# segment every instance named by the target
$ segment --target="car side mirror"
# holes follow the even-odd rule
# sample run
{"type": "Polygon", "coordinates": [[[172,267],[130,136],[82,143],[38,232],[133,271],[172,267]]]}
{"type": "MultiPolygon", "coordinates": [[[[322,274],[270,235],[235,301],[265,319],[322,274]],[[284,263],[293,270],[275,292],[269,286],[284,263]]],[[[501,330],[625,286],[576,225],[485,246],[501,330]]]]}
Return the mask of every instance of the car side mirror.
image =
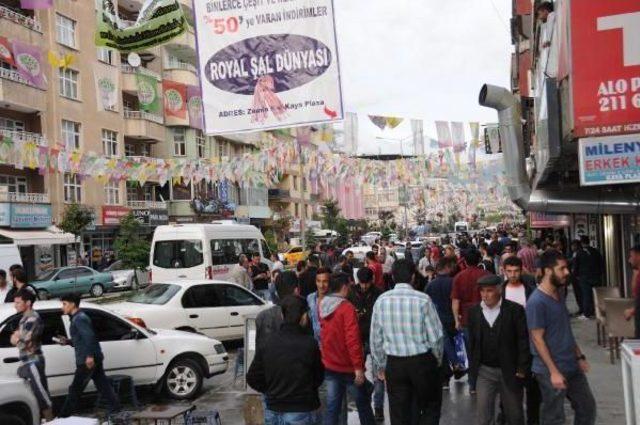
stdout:
{"type": "Polygon", "coordinates": [[[143,339],[143,334],[137,329],[133,329],[122,339],[129,340],[134,340],[143,339]]]}
{"type": "Polygon", "coordinates": [[[57,275],[54,279],[54,281],[56,281],[60,280],[60,277],[58,276],[57,275]]]}

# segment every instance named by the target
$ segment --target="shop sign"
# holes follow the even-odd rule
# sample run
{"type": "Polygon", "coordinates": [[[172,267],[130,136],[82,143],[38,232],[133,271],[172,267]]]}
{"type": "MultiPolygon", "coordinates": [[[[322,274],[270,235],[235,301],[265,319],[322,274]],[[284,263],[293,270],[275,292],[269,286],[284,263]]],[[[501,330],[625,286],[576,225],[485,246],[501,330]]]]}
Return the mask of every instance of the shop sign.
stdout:
{"type": "Polygon", "coordinates": [[[629,135],[579,139],[579,159],[580,181],[582,186],[603,185],[640,182],[640,133],[635,135],[629,135]]]}
{"type": "Polygon", "coordinates": [[[10,221],[11,213],[11,204],[9,203],[0,203],[0,226],[10,226],[11,224],[11,219],[10,221]]]}
{"type": "Polygon", "coordinates": [[[207,134],[263,130],[338,120],[343,120],[342,102],[333,4],[333,0],[308,0],[304,2],[260,1],[194,1],[196,37],[200,67],[202,102],[207,134]]]}
{"type": "Polygon", "coordinates": [[[164,209],[133,209],[132,212],[135,218],[143,225],[151,226],[155,227],[155,226],[168,224],[169,220],[168,210],[164,209]]]}
{"type": "Polygon", "coordinates": [[[45,228],[50,226],[52,222],[52,210],[51,205],[35,204],[11,204],[10,218],[11,228],[45,228]]]}
{"type": "Polygon", "coordinates": [[[614,1],[570,1],[571,59],[572,63],[571,70],[572,98],[574,125],[574,135],[578,137],[612,135],[640,132],[640,2],[636,0],[618,0],[614,1]]]}
{"type": "Polygon", "coordinates": [[[570,226],[571,222],[571,218],[569,215],[557,214],[551,214],[539,212],[530,212],[530,224],[531,228],[551,228],[566,227],[570,226]]]}
{"type": "Polygon", "coordinates": [[[119,225],[121,219],[127,215],[131,210],[128,208],[120,206],[102,206],[103,225],[119,225]]]}
{"type": "Polygon", "coordinates": [[[172,216],[169,218],[170,222],[181,224],[186,223],[195,223],[197,219],[193,216],[172,216]]]}

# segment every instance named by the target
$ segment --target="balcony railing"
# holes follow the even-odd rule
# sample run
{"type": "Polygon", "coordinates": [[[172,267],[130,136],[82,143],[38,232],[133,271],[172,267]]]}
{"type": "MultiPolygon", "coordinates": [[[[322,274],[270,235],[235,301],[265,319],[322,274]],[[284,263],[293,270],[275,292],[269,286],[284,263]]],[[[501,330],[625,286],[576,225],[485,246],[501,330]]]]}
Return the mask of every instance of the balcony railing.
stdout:
{"type": "Polygon", "coordinates": [[[121,64],[121,72],[128,74],[136,74],[136,72],[140,72],[142,75],[146,75],[155,78],[159,81],[161,80],[161,75],[147,68],[143,67],[132,67],[131,65],[125,64],[121,64]]]}
{"type": "Polygon", "coordinates": [[[2,68],[0,68],[0,78],[6,79],[9,80],[26,85],[33,87],[35,87],[30,82],[23,78],[17,70],[13,70],[2,68]]]}
{"type": "Polygon", "coordinates": [[[164,124],[164,120],[162,116],[142,111],[124,110],[124,119],[136,119],[140,120],[140,119],[149,121],[160,124],[164,124]]]}
{"type": "Polygon", "coordinates": [[[47,140],[41,134],[28,132],[24,131],[5,129],[0,128],[0,135],[7,137],[14,141],[34,142],[40,146],[47,146],[47,140]]]}
{"type": "Polygon", "coordinates": [[[49,194],[45,193],[24,193],[4,192],[0,192],[0,201],[3,202],[24,203],[41,204],[46,204],[50,202],[49,194]]]}
{"type": "Polygon", "coordinates": [[[290,192],[289,190],[279,189],[269,189],[268,192],[268,198],[271,199],[280,199],[289,198],[290,196],[290,192]]]}
{"type": "Polygon", "coordinates": [[[4,6],[0,6],[0,18],[3,18],[30,29],[38,32],[42,33],[41,23],[34,18],[20,14],[4,6]]]}
{"type": "Polygon", "coordinates": [[[135,209],[167,209],[167,203],[160,201],[146,201],[132,200],[128,200],[126,203],[128,208],[135,209]]]}
{"type": "Polygon", "coordinates": [[[170,58],[165,61],[164,68],[167,70],[174,69],[178,69],[190,71],[197,75],[198,71],[196,67],[192,64],[186,62],[180,61],[175,58],[170,58]]]}

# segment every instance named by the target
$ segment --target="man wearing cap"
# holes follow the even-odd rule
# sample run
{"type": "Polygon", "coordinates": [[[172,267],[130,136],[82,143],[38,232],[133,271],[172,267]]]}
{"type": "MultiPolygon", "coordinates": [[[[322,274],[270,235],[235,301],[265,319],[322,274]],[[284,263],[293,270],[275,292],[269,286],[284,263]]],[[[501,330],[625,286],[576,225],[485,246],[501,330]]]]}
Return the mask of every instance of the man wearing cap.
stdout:
{"type": "Polygon", "coordinates": [[[524,421],[522,401],[523,397],[523,381],[530,367],[529,343],[525,311],[523,306],[502,298],[502,278],[495,275],[488,275],[480,278],[478,282],[482,302],[470,309],[468,320],[469,335],[470,377],[477,379],[477,416],[479,425],[493,424],[495,419],[495,404],[498,394],[502,402],[507,425],[522,425],[524,421]]]}

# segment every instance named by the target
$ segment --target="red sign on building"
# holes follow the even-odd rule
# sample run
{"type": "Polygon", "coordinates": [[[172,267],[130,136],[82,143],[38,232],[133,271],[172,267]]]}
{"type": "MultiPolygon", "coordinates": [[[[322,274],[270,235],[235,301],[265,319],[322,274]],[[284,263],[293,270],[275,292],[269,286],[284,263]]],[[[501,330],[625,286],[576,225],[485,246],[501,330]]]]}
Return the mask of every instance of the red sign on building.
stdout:
{"type": "Polygon", "coordinates": [[[120,220],[130,212],[130,209],[125,207],[119,206],[102,206],[102,213],[103,225],[120,225],[120,220]]]}
{"type": "Polygon", "coordinates": [[[600,136],[640,132],[640,1],[634,0],[596,1],[584,0],[570,0],[571,73],[574,131],[575,137],[600,136]]]}

